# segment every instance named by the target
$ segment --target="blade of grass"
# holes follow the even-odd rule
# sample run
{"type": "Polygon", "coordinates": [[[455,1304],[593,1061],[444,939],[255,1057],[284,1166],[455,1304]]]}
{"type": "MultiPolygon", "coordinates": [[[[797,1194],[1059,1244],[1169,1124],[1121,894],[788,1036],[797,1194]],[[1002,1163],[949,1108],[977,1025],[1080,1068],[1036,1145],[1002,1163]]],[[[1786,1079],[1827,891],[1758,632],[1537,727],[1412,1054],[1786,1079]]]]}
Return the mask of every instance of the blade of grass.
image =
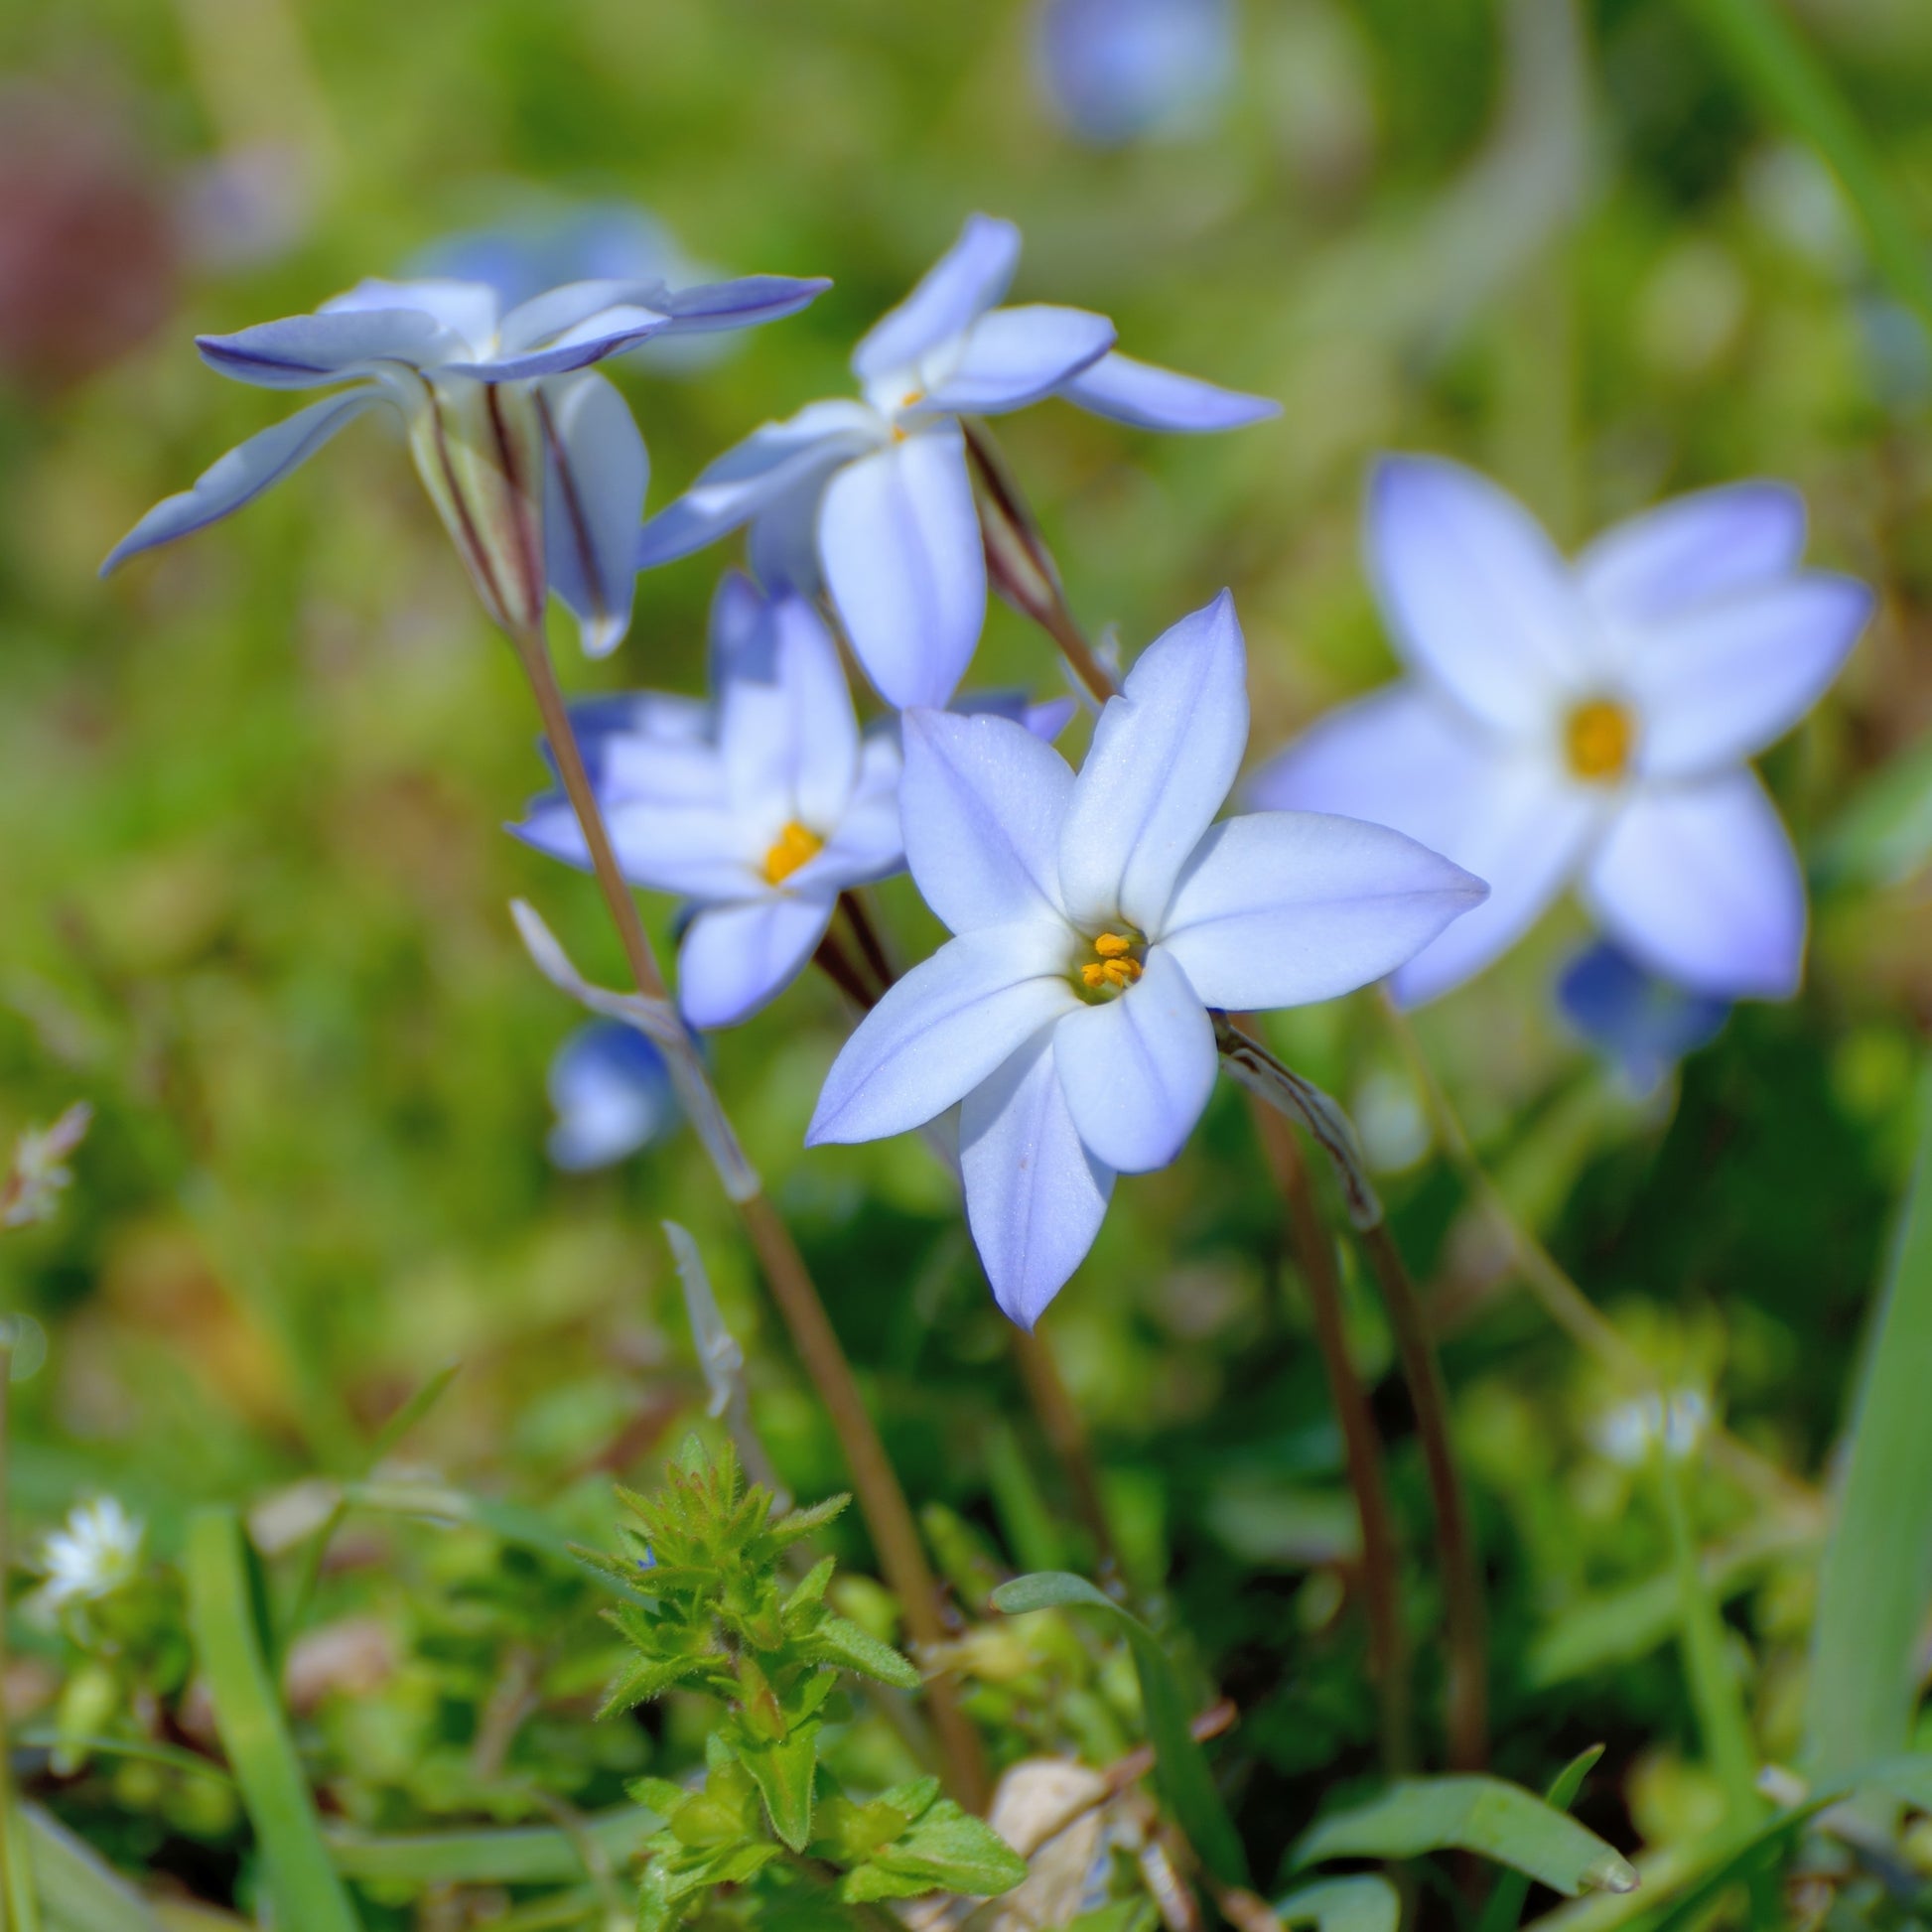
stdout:
{"type": "Polygon", "coordinates": [[[1401,1914],[1400,1897],[1386,1879],[1372,1873],[1322,1880],[1299,1888],[1276,1903],[1273,1910],[1285,1928],[1313,1924],[1318,1932],[1397,1932],[1401,1914]]]}
{"type": "Polygon", "coordinates": [[[1916,1700],[1916,1649],[1932,1598],[1932,1403],[1926,1399],[1926,1364],[1932,1361],[1932,1071],[1930,1066],[1922,1078],[1919,1146],[1885,1286],[1867,1337],[1842,1492],[1823,1566],[1811,1663],[1805,1770],[1817,1788],[1842,1781],[1867,1763],[1897,1755],[1906,1747],[1916,1700]]]}
{"type": "Polygon", "coordinates": [[[209,1688],[218,1731],[261,1848],[266,1881],[280,1932],[359,1932],[358,1920],[322,1840],[306,1778],[285,1725],[282,1710],[264,1658],[242,1529],[235,1511],[218,1506],[198,1511],[189,1525],[186,1565],[190,1617],[198,1660],[209,1688]]]}
{"type": "MultiPolygon", "coordinates": [[[[584,1849],[559,1827],[520,1827],[501,1830],[374,1837],[344,1830],[330,1830],[325,1841],[336,1869],[345,1876],[366,1881],[432,1884],[569,1884],[585,1877],[584,1849]]],[[[615,1866],[633,1857],[663,1820],[643,1807],[627,1806],[585,1820],[584,1834],[615,1866]]]]}
{"type": "Polygon", "coordinates": [[[1156,1753],[1156,1783],[1175,1820],[1203,1862],[1226,1885],[1248,1885],[1246,1855],[1213,1781],[1205,1756],[1191,1734],[1189,1707],[1166,1650],[1148,1626],[1084,1580],[1070,1574],[1049,1572],[1017,1578],[993,1590],[992,1603],[1007,1615],[1049,1608],[1098,1609],[1114,1619],[1128,1639],[1139,1679],[1149,1735],[1156,1753]]]}
{"type": "Polygon", "coordinates": [[[27,1861],[49,1924],[60,1932],[161,1932],[161,1922],[146,1899],[125,1879],[103,1863],[90,1847],[37,1805],[23,1804],[19,1808],[27,1861]]]}
{"type": "MultiPolygon", "coordinates": [[[[1531,1884],[1529,1876],[1509,1868],[1499,1876],[1479,1921],[1478,1932],[1514,1932],[1520,1922],[1531,1884]]],[[[1604,1745],[1591,1745],[1569,1763],[1550,1786],[1545,1800],[1553,1809],[1567,1813],[1574,1803],[1588,1772],[1602,1756],[1604,1745]]]]}

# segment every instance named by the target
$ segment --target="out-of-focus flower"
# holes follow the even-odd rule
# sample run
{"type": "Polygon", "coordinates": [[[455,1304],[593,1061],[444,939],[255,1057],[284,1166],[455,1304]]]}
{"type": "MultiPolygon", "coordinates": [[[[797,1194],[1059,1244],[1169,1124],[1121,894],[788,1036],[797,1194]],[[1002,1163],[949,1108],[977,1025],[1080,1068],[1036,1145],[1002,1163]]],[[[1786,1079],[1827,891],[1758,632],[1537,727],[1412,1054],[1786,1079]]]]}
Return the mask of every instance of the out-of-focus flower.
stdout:
{"type": "Polygon", "coordinates": [[[1218,1063],[1211,1009],[1266,1009],[1330,999],[1384,976],[1484,897],[1482,884],[1410,839],[1381,827],[1308,813],[1261,813],[1211,824],[1235,777],[1248,735],[1244,642],[1227,593],[1153,643],[1102,713],[1078,777],[1052,749],[1007,719],[908,711],[901,804],[908,862],[924,898],[956,937],[898,982],[861,1025],[831,1069],[807,1137],[810,1144],[872,1140],[918,1127],[963,1100],[959,1143],[969,1221],[997,1299],[1012,1319],[1031,1326],[1093,1244],[1117,1173],[1153,1171],[1173,1161],[1207,1103],[1218,1063]]]}
{"type": "Polygon", "coordinates": [[[0,1178],[0,1228],[15,1228],[47,1220],[53,1215],[61,1195],[73,1177],[66,1163],[85,1136],[92,1119],[92,1108],[84,1102],[69,1107],[50,1128],[25,1130],[17,1141],[10,1170],[0,1178]]]}
{"type": "Polygon", "coordinates": [[[1369,497],[1368,561],[1381,609],[1413,677],[1327,717],[1263,770],[1251,792],[1257,804],[1335,811],[1400,828],[1489,879],[1491,898],[1396,975],[1397,997],[1416,1005],[1460,984],[1509,947],[1574,880],[1599,926],[1642,965],[1701,993],[1785,998],[1801,979],[1807,913],[1802,876],[1780,819],[1747,760],[1794,726],[1831,683],[1873,609],[1870,590],[1849,578],[1801,568],[1806,516],[1797,492],[1773,483],[1742,483],[1681,498],[1610,529],[1569,566],[1525,509],[1488,481],[1444,460],[1400,457],[1378,466],[1369,497]]]}
{"type": "Polygon", "coordinates": [[[66,388],[104,368],[146,339],[174,310],[179,247],[152,158],[143,156],[118,120],[98,105],[13,85],[0,91],[0,377],[29,392],[66,388]]]}
{"type": "Polygon", "coordinates": [[[1114,325],[1096,314],[1047,304],[998,308],[1017,266],[1022,238],[1013,223],[975,214],[956,243],[907,298],[864,337],[851,361],[865,400],[815,402],[785,422],[767,424],[710,466],[690,489],[645,524],[636,559],[645,569],[687,554],[750,522],[752,566],[764,583],[812,592],[822,579],[863,667],[883,697],[896,706],[946,704],[964,675],[983,626],[988,587],[984,548],[959,415],[1007,412],[1055,394],[1093,412],[1145,428],[1174,431],[1228,430],[1279,413],[1277,404],[1128,358],[1113,350],[1114,325]]]}
{"type": "Polygon", "coordinates": [[[46,1535],[38,1556],[46,1580],[32,1596],[38,1612],[49,1617],[71,1605],[101,1600],[127,1585],[139,1571],[145,1527],[112,1495],[103,1495],[73,1506],[62,1528],[46,1535]]]}
{"type": "Polygon", "coordinates": [[[660,1050],[637,1030],[615,1022],[596,1022],[581,1028],[566,1040],[552,1060],[546,1085],[556,1121],[546,1140],[551,1163],[565,1172],[583,1172],[613,1165],[664,1138],[681,1117],[667,1067],[660,1050]]]}
{"type": "Polygon", "coordinates": [[[1662,1394],[1654,1392],[1623,1403],[1598,1416],[1589,1429],[1592,1444],[1605,1458],[1625,1467],[1641,1466],[1659,1447],[1674,1459],[1683,1459],[1695,1451],[1710,1423],[1710,1402],[1699,1389],[1685,1387],[1662,1394]]]}
{"type": "MultiPolygon", "coordinates": [[[[722,583],[712,611],[713,704],[707,709],[645,693],[621,709],[606,704],[583,713],[587,759],[622,873],[634,884],[683,896],[696,904],[679,951],[679,1005],[691,1026],[734,1026],[764,1006],[804,968],[826,931],[842,890],[896,873],[903,863],[897,796],[900,751],[889,734],[862,739],[836,646],[812,605],[791,593],[768,598],[737,572],[722,583]]],[[[565,797],[555,792],[535,801],[517,833],[535,847],[582,868],[590,863],[582,833],[565,797]]]]}
{"type": "Polygon", "coordinates": [[[505,311],[487,283],[367,280],[315,313],[197,341],[205,361],[233,379],[273,388],[343,387],[227,453],[187,491],[158,503],[107,557],[103,574],[132,554],[198,530],[238,508],[305,460],[354,417],[385,404],[402,414],[417,469],[490,616],[512,630],[537,625],[551,590],[579,617],[588,653],[606,655],[627,630],[635,571],[632,552],[647,480],[646,450],[621,395],[590,366],[656,337],[750,327],[796,313],[829,284],[783,277],[758,277],[671,292],[659,281],[590,281],[566,284],[505,311]]]}
{"type": "Polygon", "coordinates": [[[1650,972],[1614,944],[1598,940],[1573,960],[1559,980],[1558,995],[1562,1015],[1609,1061],[1628,1090],[1639,1099],[1655,1093],[1681,1060],[1716,1037],[1730,1011],[1730,1003],[1719,996],[1694,992],[1650,972]]]}
{"type": "Polygon", "coordinates": [[[1054,110],[1072,132],[1095,145],[1117,145],[1148,137],[1185,134],[1204,125],[1227,93],[1234,72],[1237,23],[1233,0],[1044,0],[1037,18],[1036,61],[1041,87],[1054,110]]]}

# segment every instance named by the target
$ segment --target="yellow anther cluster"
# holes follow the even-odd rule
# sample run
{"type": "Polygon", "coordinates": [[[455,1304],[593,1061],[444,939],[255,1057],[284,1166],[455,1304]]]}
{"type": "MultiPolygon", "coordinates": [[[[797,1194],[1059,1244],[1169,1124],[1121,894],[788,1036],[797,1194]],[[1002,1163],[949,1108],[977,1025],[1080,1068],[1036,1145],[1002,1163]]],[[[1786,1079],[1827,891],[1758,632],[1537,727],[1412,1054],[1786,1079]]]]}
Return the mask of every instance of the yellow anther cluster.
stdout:
{"type": "Polygon", "coordinates": [[[805,865],[821,851],[824,842],[819,836],[793,819],[786,823],[764,857],[763,874],[768,884],[778,886],[805,865]]]}
{"type": "Polygon", "coordinates": [[[1596,697],[1580,705],[1571,713],[1566,725],[1566,751],[1572,774],[1587,781],[1603,781],[1621,776],[1628,764],[1635,741],[1635,721],[1627,708],[1614,700],[1596,697]]]}
{"type": "Polygon", "coordinates": [[[1093,950],[1098,958],[1080,965],[1080,979],[1087,988],[1097,991],[1107,988],[1124,989],[1142,977],[1143,965],[1133,955],[1135,942],[1118,934],[1104,931],[1093,940],[1093,950]]]}

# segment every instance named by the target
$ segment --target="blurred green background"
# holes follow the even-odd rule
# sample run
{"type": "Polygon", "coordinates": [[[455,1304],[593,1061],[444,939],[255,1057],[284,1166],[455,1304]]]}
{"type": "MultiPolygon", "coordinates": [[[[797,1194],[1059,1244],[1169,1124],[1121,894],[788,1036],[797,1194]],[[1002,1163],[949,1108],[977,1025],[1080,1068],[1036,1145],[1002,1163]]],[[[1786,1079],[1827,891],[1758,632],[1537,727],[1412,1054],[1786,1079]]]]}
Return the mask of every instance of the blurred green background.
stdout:
{"type": "MultiPolygon", "coordinates": [[[[1550,982],[1584,930],[1573,912],[1422,1021],[1425,1041],[1508,1194],[1623,1329],[1798,1479],[1823,1473],[1910,1147],[1913,1070],[1932,1008],[1932,900],[1922,849],[1861,841],[1858,811],[1932,730],[1932,360],[1923,324],[1874,277],[1853,214],[1817,158],[1761,108],[1673,0],[1246,0],[1229,94],[1187,135],[1098,150],[1074,140],[1041,96],[1027,7],[859,0],[25,0],[0,23],[0,1137],[85,1097],[99,1113],[64,1216],[0,1249],[7,1296],[46,1326],[47,1365],[19,1388],[14,1508],[28,1530],[104,1484],[148,1517],[164,1554],[200,1499],[257,1504],[313,1473],[350,1471],[379,1421],[446,1360],[465,1369],[409,1449],[454,1482],[595,1526],[612,1472],[638,1478],[703,1398],[657,1218],[691,1225],[750,1356],[758,1419],[799,1494],[840,1486],[839,1458],[688,1136],[609,1175],[559,1177],[543,1158],[545,1062],[578,1018],[528,967],[505,906],[527,896],[607,982],[620,968],[591,888],[501,834],[542,778],[527,700],[386,425],[370,421],[235,519],[97,584],[97,560],[143,509],[284,408],[200,366],[190,337],[296,311],[462,228],[582,201],[632,200],[719,271],[833,275],[831,294],[699,371],[618,365],[653,454],[653,508],[757,422],[845,389],[848,346],[982,207],[1026,231],[1018,294],[1104,310],[1130,351],[1282,398],[1283,420],[1227,439],[1151,439],[1048,403],[1001,429],[1087,621],[1137,647],[1231,583],[1252,652],[1256,757],[1392,666],[1358,567],[1359,485],[1375,450],[1437,448],[1490,470],[1569,542],[1664,493],[1760,473],[1803,487],[1816,560],[1877,583],[1883,610],[1832,698],[1766,767],[1814,873],[1812,965],[1799,1002],[1742,1010],[1666,1093],[1636,1102],[1556,1018],[1550,982]]],[[[1129,1555],[1242,1708],[1250,1807],[1371,1757],[1357,1625],[1338,1610],[1346,1516],[1326,1399],[1246,1114],[1228,1090],[1177,1167],[1122,1185],[1100,1243],[1045,1324],[1099,1445],[1129,1555]]],[[[1608,1824],[1655,1839],[1696,1816],[1686,1697],[1669,1652],[1589,1639],[1588,1612],[1666,1565],[1663,1523],[1589,1438],[1613,1392],[1516,1292],[1420,1127],[1416,1096],[1370,999],[1283,1018],[1275,1043],[1359,1112],[1443,1331],[1494,1592],[1501,1768],[1534,1781],[1592,1737],[1611,1740],[1608,1824]]],[[[945,1180],[915,1141],[803,1155],[800,1135],[843,1022],[830,988],[809,982],[714,1048],[721,1085],[806,1250],[916,1501],[943,1500],[1014,1549],[1031,1479],[1061,1507],[945,1180]]],[[[1818,0],[1790,9],[1932,235],[1932,13],[1916,0],[1818,0]]],[[[630,641],[593,668],[557,633],[574,687],[699,689],[715,551],[642,579],[630,641]]],[[[1810,1570],[1773,1552],[1740,1565],[1734,1625],[1769,1749],[1790,1748],[1810,1570]]],[[[1038,636],[997,611],[975,681],[1062,688],[1038,636]]],[[[1427,1514],[1405,1406],[1379,1397],[1417,1549],[1427,1514]]],[[[881,897],[908,950],[933,932],[903,880],[881,897]]],[[[1719,1541],[1747,1513],[1721,1483],[1699,1505],[1719,1541]]],[[[1365,1296],[1356,1340],[1379,1376],[1389,1344],[1365,1296]]],[[[374,1568],[454,1561],[376,1544],[374,1568]]]]}

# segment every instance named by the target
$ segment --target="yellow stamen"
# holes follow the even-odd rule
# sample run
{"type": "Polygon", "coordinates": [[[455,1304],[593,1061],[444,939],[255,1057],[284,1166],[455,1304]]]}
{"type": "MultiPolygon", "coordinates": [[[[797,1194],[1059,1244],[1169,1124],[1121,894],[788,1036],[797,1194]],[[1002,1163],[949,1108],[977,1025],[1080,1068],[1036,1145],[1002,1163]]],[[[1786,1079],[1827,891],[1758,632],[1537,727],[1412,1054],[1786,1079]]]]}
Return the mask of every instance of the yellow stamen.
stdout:
{"type": "Polygon", "coordinates": [[[778,886],[814,858],[822,849],[824,841],[807,827],[794,820],[786,823],[764,857],[763,874],[768,884],[778,886]]]}
{"type": "Polygon", "coordinates": [[[1140,941],[1114,932],[1102,932],[1092,941],[1095,957],[1079,965],[1078,974],[1081,984],[1090,991],[1101,993],[1122,991],[1140,979],[1144,970],[1141,960],[1133,955],[1140,941]]]}
{"type": "Polygon", "coordinates": [[[1620,777],[1626,769],[1635,742],[1635,722],[1627,708],[1614,700],[1595,697],[1576,707],[1567,721],[1565,738],[1568,759],[1573,775],[1587,781],[1602,781],[1620,777]]]}
{"type": "Polygon", "coordinates": [[[1133,941],[1113,932],[1103,932],[1094,938],[1093,947],[1095,953],[1105,960],[1117,960],[1129,956],[1133,950],[1133,941]]]}

